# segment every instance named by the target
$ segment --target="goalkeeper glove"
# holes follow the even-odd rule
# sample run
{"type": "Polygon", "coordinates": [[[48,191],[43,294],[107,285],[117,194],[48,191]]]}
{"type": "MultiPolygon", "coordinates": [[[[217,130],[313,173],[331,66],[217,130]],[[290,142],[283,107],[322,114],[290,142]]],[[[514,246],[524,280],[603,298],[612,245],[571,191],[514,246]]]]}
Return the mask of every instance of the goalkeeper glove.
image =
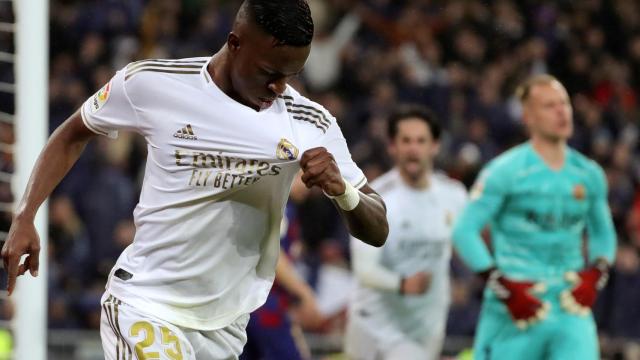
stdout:
{"type": "Polygon", "coordinates": [[[488,275],[488,280],[487,285],[507,307],[510,314],[517,327],[522,330],[533,324],[546,318],[550,309],[550,304],[546,302],[542,302],[532,294],[532,291],[540,293],[545,291],[543,284],[526,281],[517,281],[506,278],[499,270],[492,270],[488,275]]]}
{"type": "Polygon", "coordinates": [[[599,260],[592,266],[576,273],[572,271],[565,274],[565,279],[574,286],[570,289],[563,291],[560,296],[560,302],[563,309],[570,313],[583,316],[587,316],[590,312],[596,300],[598,292],[605,286],[609,276],[608,271],[608,266],[607,262],[603,260],[599,260]]]}

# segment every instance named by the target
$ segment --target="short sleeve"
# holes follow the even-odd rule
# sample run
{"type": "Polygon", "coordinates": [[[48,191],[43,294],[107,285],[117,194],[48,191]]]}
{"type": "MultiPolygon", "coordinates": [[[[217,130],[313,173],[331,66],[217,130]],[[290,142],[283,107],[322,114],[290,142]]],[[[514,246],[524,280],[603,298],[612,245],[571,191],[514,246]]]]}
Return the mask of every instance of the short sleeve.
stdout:
{"type": "Polygon", "coordinates": [[[118,135],[118,130],[127,130],[138,131],[138,126],[137,115],[131,103],[125,88],[125,69],[117,72],[112,79],[99,90],[95,94],[85,101],[81,108],[81,113],[84,124],[92,131],[98,134],[107,136],[115,139],[118,135]]]}
{"type": "Polygon", "coordinates": [[[347,181],[357,189],[361,188],[368,182],[363,172],[356,164],[353,160],[348,148],[346,141],[335,118],[331,118],[331,123],[327,130],[327,131],[323,138],[321,146],[325,147],[334,157],[337,164],[344,179],[347,181]]]}

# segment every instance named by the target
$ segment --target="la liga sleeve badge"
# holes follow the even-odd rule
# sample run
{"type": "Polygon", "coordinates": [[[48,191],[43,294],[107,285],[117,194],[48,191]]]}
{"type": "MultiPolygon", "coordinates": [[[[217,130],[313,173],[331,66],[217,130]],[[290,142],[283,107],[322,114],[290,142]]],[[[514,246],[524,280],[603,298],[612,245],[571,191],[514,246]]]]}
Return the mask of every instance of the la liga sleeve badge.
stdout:
{"type": "Polygon", "coordinates": [[[470,199],[473,201],[480,199],[482,197],[484,190],[484,179],[478,179],[474,185],[472,187],[470,193],[470,199]]]}
{"type": "Polygon", "coordinates": [[[111,89],[111,81],[110,81],[105,85],[93,96],[91,106],[92,113],[94,113],[101,109],[106,103],[108,101],[111,89]]]}

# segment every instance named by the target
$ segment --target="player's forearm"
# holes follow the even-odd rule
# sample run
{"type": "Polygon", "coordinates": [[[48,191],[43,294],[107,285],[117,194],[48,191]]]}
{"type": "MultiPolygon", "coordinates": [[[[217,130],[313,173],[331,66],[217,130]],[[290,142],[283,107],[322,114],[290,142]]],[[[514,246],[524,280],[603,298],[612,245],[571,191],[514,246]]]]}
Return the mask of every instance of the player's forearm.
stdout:
{"type": "Polygon", "coordinates": [[[588,247],[589,261],[592,263],[599,259],[604,259],[608,264],[612,264],[615,256],[617,241],[617,237],[606,198],[603,198],[595,204],[591,210],[588,226],[588,247]]]}
{"type": "Polygon", "coordinates": [[[482,239],[480,236],[462,236],[458,235],[456,238],[455,247],[458,253],[466,265],[472,270],[479,273],[489,270],[495,266],[493,259],[482,239]]]}
{"type": "Polygon", "coordinates": [[[389,230],[384,203],[381,197],[374,193],[369,193],[359,192],[360,200],[358,204],[353,210],[349,211],[344,210],[340,206],[336,206],[348,229],[351,235],[372,246],[380,247],[385,243],[389,230]]]}
{"type": "Polygon", "coordinates": [[[38,209],[44,201],[48,197],[77,160],[89,140],[94,134],[85,128],[78,111],[55,131],[45,146],[38,158],[31,174],[24,194],[14,213],[17,220],[33,221],[38,209]]]}
{"type": "Polygon", "coordinates": [[[356,276],[361,283],[366,286],[374,289],[396,293],[399,291],[402,281],[402,277],[398,274],[378,268],[363,268],[362,270],[356,273],[356,276]]]}
{"type": "Polygon", "coordinates": [[[589,236],[589,243],[588,248],[589,256],[589,260],[591,263],[595,262],[599,260],[604,260],[610,265],[614,263],[617,243],[615,233],[610,234],[608,233],[605,234],[598,234],[589,236]]]}
{"type": "Polygon", "coordinates": [[[287,292],[296,297],[303,298],[314,295],[312,289],[301,279],[297,275],[293,266],[287,258],[285,254],[281,251],[278,260],[276,268],[276,280],[280,286],[282,286],[287,292]]]}
{"type": "Polygon", "coordinates": [[[484,226],[484,222],[478,220],[467,208],[454,227],[452,235],[454,247],[465,263],[475,272],[483,272],[495,266],[493,258],[490,253],[480,234],[481,231],[484,226]]]}
{"type": "Polygon", "coordinates": [[[368,245],[357,239],[352,237],[350,240],[350,247],[352,268],[355,276],[359,283],[367,287],[383,291],[393,292],[397,293],[400,289],[402,278],[401,274],[396,273],[385,267],[381,264],[381,260],[384,249],[368,245]]]}
{"type": "MultiPolygon", "coordinates": [[[[301,157],[300,164],[303,173],[301,177],[302,182],[309,188],[316,186],[320,187],[327,196],[334,202],[351,235],[368,244],[379,247],[385,243],[388,233],[388,225],[386,217],[386,209],[382,198],[366,184],[359,191],[342,176],[334,157],[324,146],[306,150],[301,157]]],[[[342,138],[343,148],[347,147],[342,138]]]]}

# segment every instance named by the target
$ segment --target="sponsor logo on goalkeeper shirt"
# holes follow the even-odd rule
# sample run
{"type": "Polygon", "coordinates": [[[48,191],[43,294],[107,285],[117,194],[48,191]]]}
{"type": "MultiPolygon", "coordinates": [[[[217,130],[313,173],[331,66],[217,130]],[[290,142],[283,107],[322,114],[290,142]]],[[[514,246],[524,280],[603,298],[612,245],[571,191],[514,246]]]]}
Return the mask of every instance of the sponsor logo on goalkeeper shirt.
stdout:
{"type": "Polygon", "coordinates": [[[559,214],[555,211],[547,212],[538,212],[530,210],[525,213],[526,220],[530,223],[536,225],[540,231],[559,231],[577,227],[583,227],[585,220],[585,214],[581,213],[568,213],[564,212],[559,214]]]}

